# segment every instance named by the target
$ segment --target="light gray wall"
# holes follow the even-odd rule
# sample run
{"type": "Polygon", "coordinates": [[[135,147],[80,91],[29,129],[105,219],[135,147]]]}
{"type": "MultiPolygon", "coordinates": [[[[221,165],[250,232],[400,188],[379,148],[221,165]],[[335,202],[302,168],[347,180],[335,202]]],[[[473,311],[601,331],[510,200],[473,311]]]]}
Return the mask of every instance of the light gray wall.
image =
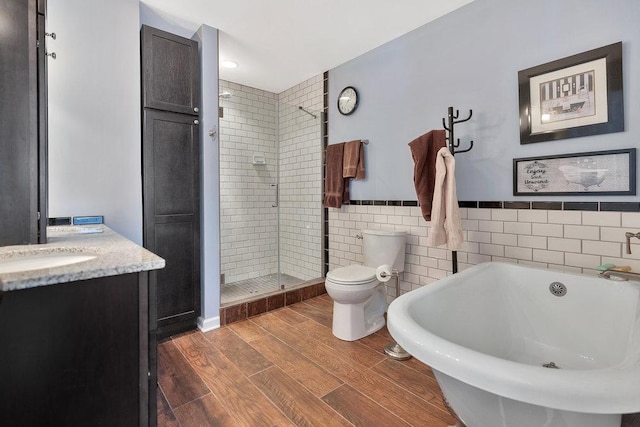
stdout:
{"type": "MultiPolygon", "coordinates": [[[[413,182],[413,162],[407,144],[416,137],[432,129],[440,129],[449,105],[459,109],[462,118],[473,108],[473,120],[455,127],[463,148],[472,138],[475,144],[472,151],[456,157],[456,175],[459,200],[511,200],[524,199],[512,196],[512,158],[636,147],[640,139],[640,126],[636,118],[640,117],[640,84],[637,79],[640,69],[640,2],[633,0],[604,1],[600,0],[476,0],[469,4],[412,32],[331,70],[329,81],[329,128],[330,144],[363,137],[371,142],[366,148],[367,180],[351,182],[351,199],[416,200],[413,182]],[[625,132],[524,145],[519,144],[518,91],[517,75],[520,70],[613,43],[623,41],[623,68],[625,111],[625,132]],[[335,106],[339,90],[348,85],[356,86],[360,95],[360,104],[353,116],[340,116],[335,106]]],[[[605,200],[637,200],[637,197],[601,197],[605,200]]],[[[585,197],[545,197],[545,199],[585,200],[585,197]]]]}
{"type": "MultiPolygon", "coordinates": [[[[47,30],[57,34],[56,41],[48,40],[48,50],[56,52],[58,59],[49,62],[49,216],[104,215],[106,224],[134,242],[142,245],[141,125],[139,27],[143,23],[190,38],[194,33],[133,0],[115,0],[108,2],[80,2],[72,0],[49,0],[47,30]]],[[[197,32],[204,51],[201,119],[203,132],[202,171],[202,313],[201,326],[208,328],[219,325],[219,291],[218,162],[217,141],[208,137],[208,129],[217,128],[218,73],[217,57],[218,41],[216,29],[204,26],[197,32]]]]}
{"type": "Polygon", "coordinates": [[[104,215],[107,225],[138,244],[142,243],[142,198],[141,193],[140,110],[139,6],[137,0],[116,0],[105,2],[66,0],[49,0],[48,6],[47,31],[57,33],[56,40],[47,39],[48,50],[56,52],[57,60],[49,59],[49,216],[104,215]]]}
{"type": "Polygon", "coordinates": [[[198,321],[201,329],[208,330],[219,326],[220,290],[220,276],[219,177],[219,137],[218,100],[218,30],[202,24],[193,39],[199,43],[201,65],[201,112],[200,116],[201,162],[201,305],[201,315],[198,321]],[[210,129],[215,132],[214,136],[210,136],[210,129]]]}
{"type": "Polygon", "coordinates": [[[197,32],[201,25],[195,23],[182,20],[166,13],[151,7],[141,2],[139,3],[140,25],[144,24],[185,38],[192,38],[197,32]]]}

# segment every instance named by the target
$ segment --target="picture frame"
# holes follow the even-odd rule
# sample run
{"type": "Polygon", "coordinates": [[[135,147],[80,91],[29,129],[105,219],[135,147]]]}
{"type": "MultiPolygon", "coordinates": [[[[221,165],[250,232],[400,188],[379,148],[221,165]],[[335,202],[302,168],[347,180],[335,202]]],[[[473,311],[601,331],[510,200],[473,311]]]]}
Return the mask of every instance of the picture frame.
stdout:
{"type": "Polygon", "coordinates": [[[524,144],[624,131],[623,85],[622,72],[622,41],[609,45],[523,70],[518,72],[519,92],[520,143],[524,144]]]}
{"type": "Polygon", "coordinates": [[[584,195],[636,195],[636,148],[546,156],[541,156],[513,159],[513,196],[584,195]]]}

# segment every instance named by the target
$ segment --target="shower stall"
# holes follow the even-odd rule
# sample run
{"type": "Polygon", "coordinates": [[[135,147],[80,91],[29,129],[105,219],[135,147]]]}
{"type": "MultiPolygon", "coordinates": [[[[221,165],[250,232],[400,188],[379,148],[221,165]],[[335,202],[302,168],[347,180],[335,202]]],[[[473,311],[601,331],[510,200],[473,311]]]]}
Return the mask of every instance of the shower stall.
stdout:
{"type": "Polygon", "coordinates": [[[220,81],[220,172],[221,306],[228,305],[288,289],[322,277],[322,166],[321,113],[299,105],[290,105],[280,95],[228,82],[220,81]]]}

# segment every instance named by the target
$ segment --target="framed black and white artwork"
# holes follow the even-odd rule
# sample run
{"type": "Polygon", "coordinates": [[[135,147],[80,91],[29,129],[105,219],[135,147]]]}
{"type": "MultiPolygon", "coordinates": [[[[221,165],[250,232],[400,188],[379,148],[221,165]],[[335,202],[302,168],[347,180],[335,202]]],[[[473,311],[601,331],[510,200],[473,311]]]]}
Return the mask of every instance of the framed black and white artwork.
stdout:
{"type": "Polygon", "coordinates": [[[624,131],[622,64],[622,42],[613,44],[527,69],[518,72],[520,109],[520,141],[523,144],[624,131]]]}

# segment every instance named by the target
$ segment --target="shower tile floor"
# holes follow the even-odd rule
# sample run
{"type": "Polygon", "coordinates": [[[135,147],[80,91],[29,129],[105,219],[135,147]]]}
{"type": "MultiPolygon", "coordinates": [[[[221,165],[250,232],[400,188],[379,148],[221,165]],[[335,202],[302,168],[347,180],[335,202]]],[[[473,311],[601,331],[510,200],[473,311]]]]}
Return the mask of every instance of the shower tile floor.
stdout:
{"type": "MultiPolygon", "coordinates": [[[[278,283],[278,273],[225,284],[221,286],[221,305],[227,305],[258,296],[265,295],[272,292],[276,292],[280,290],[278,283]]],[[[306,281],[286,274],[280,274],[281,284],[287,289],[305,282],[306,281]]]]}

